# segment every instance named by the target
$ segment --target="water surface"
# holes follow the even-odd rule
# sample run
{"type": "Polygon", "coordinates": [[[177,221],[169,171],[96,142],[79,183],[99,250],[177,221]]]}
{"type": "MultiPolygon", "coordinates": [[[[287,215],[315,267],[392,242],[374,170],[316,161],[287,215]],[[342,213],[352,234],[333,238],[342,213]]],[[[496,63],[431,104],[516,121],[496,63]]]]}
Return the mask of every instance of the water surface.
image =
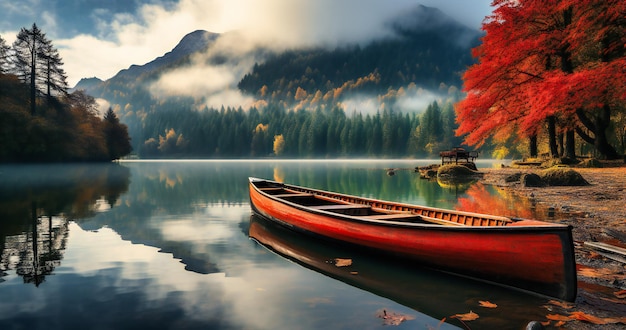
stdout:
{"type": "Polygon", "coordinates": [[[407,260],[389,260],[301,236],[272,225],[252,215],[248,199],[247,177],[253,176],[368,197],[448,208],[479,209],[486,206],[501,213],[532,215],[532,206],[519,202],[492,188],[474,184],[448,185],[419,179],[412,168],[429,163],[412,160],[359,161],[195,161],[130,162],[100,165],[38,165],[0,166],[0,329],[178,328],[219,329],[386,329],[382,313],[405,315],[410,319],[395,327],[399,329],[443,329],[466,326],[450,316],[473,311],[481,316],[470,324],[471,328],[522,329],[529,320],[545,320],[547,299],[423,268],[407,260]],[[352,259],[351,267],[335,267],[334,258],[352,259]],[[479,301],[491,301],[499,306],[494,309],[480,308],[479,301]],[[386,168],[400,168],[392,177],[387,174],[386,168]]]}

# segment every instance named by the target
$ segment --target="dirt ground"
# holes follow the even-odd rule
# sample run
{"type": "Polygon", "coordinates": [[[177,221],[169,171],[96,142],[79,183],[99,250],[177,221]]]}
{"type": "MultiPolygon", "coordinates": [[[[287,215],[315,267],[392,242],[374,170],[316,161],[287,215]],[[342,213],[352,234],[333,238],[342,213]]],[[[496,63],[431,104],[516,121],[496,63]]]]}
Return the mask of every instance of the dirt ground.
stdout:
{"type": "MultiPolygon", "coordinates": [[[[496,185],[524,198],[531,198],[547,207],[553,207],[556,214],[553,221],[573,225],[573,238],[575,242],[576,258],[578,273],[578,294],[575,304],[563,307],[554,307],[553,313],[564,315],[574,312],[582,312],[600,319],[591,321],[566,321],[561,326],[568,329],[626,329],[626,323],[615,323],[616,318],[622,320],[626,315],[626,260],[626,256],[622,256],[623,260],[616,261],[586,246],[583,242],[602,242],[623,248],[626,248],[626,181],[626,165],[622,163],[612,163],[603,168],[573,168],[591,184],[587,186],[565,187],[524,187],[518,182],[505,182],[508,176],[519,173],[540,172],[538,168],[516,168],[480,169],[484,174],[482,183],[496,185]],[[625,235],[616,239],[616,233],[625,235]],[[606,320],[608,324],[596,325],[606,320]]],[[[553,321],[547,328],[553,327],[559,322],[553,321]]]]}

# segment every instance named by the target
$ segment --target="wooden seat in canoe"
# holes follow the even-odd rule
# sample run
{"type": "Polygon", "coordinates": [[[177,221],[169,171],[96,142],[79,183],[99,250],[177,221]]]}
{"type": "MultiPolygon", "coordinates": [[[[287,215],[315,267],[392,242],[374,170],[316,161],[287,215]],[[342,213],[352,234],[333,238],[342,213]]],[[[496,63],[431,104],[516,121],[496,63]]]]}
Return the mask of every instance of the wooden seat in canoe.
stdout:
{"type": "Polygon", "coordinates": [[[325,205],[311,206],[309,207],[315,209],[320,210],[339,210],[360,209],[370,209],[371,207],[367,205],[347,204],[333,204],[329,205],[325,205]]]}
{"type": "Polygon", "coordinates": [[[284,198],[295,197],[312,197],[315,195],[308,193],[288,193],[284,194],[280,194],[274,195],[274,197],[284,199],[284,198]]]}
{"type": "Polygon", "coordinates": [[[422,217],[418,215],[414,214],[406,213],[392,213],[390,214],[381,214],[375,215],[363,216],[361,217],[365,219],[376,220],[397,220],[401,221],[414,220],[421,220],[422,217]]]}

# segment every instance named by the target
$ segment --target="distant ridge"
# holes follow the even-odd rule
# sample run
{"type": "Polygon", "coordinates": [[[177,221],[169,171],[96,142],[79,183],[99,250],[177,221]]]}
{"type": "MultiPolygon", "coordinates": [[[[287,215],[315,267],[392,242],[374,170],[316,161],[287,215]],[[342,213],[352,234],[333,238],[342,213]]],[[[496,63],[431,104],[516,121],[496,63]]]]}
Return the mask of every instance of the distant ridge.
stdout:
{"type": "Polygon", "coordinates": [[[160,68],[169,66],[177,62],[193,53],[205,50],[221,35],[219,34],[201,30],[197,30],[184,36],[173,50],[154,60],[143,65],[132,65],[127,69],[119,71],[117,75],[112,78],[133,79],[142,75],[150,73],[160,69],[160,68]]]}

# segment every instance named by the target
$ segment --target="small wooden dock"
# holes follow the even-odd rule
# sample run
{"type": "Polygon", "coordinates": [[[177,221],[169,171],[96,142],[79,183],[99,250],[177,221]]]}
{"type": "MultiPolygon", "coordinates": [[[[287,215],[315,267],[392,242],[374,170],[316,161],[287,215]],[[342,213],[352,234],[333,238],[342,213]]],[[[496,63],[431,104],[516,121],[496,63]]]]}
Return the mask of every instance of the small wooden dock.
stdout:
{"type": "Polygon", "coordinates": [[[456,147],[451,150],[445,151],[441,151],[439,154],[442,161],[442,165],[454,163],[457,164],[461,161],[468,163],[473,163],[478,156],[478,151],[468,151],[460,147],[456,147]]]}

